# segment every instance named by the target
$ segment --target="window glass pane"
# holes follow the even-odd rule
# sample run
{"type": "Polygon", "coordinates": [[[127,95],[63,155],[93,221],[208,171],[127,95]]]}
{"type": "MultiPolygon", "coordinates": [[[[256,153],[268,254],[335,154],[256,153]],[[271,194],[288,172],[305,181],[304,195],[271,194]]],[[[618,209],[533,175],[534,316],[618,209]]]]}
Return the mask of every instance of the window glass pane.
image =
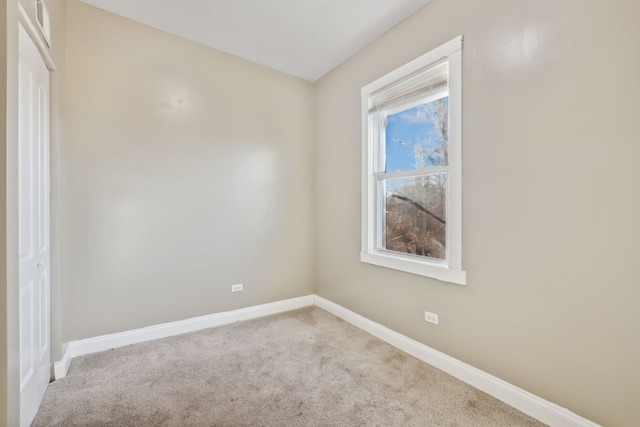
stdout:
{"type": "Polygon", "coordinates": [[[448,138],[448,96],[388,116],[385,131],[386,142],[385,147],[385,172],[390,173],[402,171],[410,171],[432,166],[446,166],[448,162],[447,156],[448,152],[447,144],[448,138]]]}
{"type": "Polygon", "coordinates": [[[411,254],[443,260],[446,259],[446,191],[447,177],[446,173],[432,174],[382,180],[382,185],[384,213],[381,215],[383,236],[378,248],[399,252],[411,254]]]}

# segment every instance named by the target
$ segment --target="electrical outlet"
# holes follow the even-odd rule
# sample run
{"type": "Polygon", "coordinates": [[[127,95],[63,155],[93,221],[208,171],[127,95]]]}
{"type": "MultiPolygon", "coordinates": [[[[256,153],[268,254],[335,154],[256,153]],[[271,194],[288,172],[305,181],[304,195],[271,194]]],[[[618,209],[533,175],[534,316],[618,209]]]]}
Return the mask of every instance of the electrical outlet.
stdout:
{"type": "Polygon", "coordinates": [[[432,323],[437,325],[439,323],[439,319],[437,314],[426,311],[425,312],[425,321],[432,323]]]}
{"type": "Polygon", "coordinates": [[[238,292],[243,291],[243,284],[234,284],[233,286],[232,284],[231,291],[234,292],[238,292]]]}

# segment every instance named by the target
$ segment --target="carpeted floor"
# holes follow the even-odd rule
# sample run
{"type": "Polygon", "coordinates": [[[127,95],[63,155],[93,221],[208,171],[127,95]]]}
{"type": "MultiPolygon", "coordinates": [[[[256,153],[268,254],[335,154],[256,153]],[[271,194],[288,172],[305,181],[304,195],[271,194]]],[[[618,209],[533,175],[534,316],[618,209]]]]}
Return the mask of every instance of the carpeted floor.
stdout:
{"type": "Polygon", "coordinates": [[[480,391],[404,353],[318,308],[310,307],[304,309],[108,351],[74,359],[67,377],[51,384],[32,426],[207,426],[212,427],[285,426],[471,426],[475,427],[522,426],[544,426],[538,422],[480,391]]]}

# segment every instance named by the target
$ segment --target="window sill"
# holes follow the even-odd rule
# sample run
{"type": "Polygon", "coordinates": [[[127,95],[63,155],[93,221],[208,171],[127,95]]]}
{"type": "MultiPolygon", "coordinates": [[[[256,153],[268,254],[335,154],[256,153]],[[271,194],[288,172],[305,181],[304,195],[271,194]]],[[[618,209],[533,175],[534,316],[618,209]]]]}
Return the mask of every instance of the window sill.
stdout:
{"type": "Polygon", "coordinates": [[[453,283],[461,285],[466,285],[466,271],[453,269],[449,267],[405,258],[386,254],[372,253],[361,252],[361,261],[367,263],[379,266],[398,270],[427,277],[433,278],[441,281],[453,283]]]}

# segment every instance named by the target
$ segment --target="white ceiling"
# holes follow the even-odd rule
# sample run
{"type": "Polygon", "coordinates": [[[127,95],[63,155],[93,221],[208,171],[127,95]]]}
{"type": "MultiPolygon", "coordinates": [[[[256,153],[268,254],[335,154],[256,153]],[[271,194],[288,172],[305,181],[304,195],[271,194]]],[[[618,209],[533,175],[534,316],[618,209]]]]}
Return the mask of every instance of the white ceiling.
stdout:
{"type": "Polygon", "coordinates": [[[80,0],[86,3],[150,26],[306,80],[315,81],[402,21],[432,1],[430,0],[80,0]]]}

